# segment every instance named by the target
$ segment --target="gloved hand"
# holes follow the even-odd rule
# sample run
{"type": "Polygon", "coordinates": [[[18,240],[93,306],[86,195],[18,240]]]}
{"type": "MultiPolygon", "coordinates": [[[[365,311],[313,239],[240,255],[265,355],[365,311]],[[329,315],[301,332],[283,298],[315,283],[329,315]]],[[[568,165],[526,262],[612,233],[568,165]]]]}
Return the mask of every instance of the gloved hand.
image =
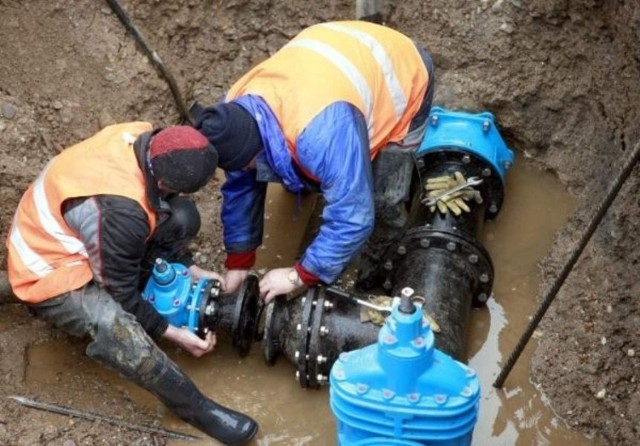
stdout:
{"type": "MultiPolygon", "coordinates": [[[[443,214],[446,214],[449,210],[457,216],[461,215],[462,211],[469,212],[470,209],[466,202],[473,199],[476,203],[482,203],[482,198],[480,192],[470,187],[448,195],[437,201],[435,205],[429,207],[431,212],[435,212],[436,208],[443,214]]],[[[438,196],[455,187],[466,184],[466,180],[460,172],[456,171],[453,176],[446,175],[428,179],[425,187],[428,198],[438,196]]]]}

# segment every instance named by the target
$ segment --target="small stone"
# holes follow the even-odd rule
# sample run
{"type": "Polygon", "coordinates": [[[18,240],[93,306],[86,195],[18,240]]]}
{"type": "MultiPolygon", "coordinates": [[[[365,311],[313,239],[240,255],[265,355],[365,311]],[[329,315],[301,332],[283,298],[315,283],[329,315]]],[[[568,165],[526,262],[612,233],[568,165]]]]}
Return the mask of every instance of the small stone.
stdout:
{"type": "Polygon", "coordinates": [[[17,108],[13,105],[7,102],[3,102],[0,107],[0,109],[2,116],[6,119],[12,119],[16,116],[17,108]]]}
{"type": "Polygon", "coordinates": [[[604,399],[606,395],[606,389],[602,389],[596,393],[595,397],[600,400],[604,399]]]}
{"type": "Polygon", "coordinates": [[[627,350],[627,355],[630,357],[634,357],[635,355],[635,350],[631,348],[627,350]]]}
{"type": "Polygon", "coordinates": [[[52,107],[57,110],[59,110],[63,108],[63,106],[62,102],[56,100],[52,103],[52,107]]]}
{"type": "Polygon", "coordinates": [[[77,446],[77,443],[75,441],[68,439],[63,442],[63,446],[77,446]]]}
{"type": "Polygon", "coordinates": [[[502,23],[504,24],[500,25],[499,30],[506,33],[507,34],[511,34],[515,31],[514,30],[512,25],[507,23],[502,23]]]}

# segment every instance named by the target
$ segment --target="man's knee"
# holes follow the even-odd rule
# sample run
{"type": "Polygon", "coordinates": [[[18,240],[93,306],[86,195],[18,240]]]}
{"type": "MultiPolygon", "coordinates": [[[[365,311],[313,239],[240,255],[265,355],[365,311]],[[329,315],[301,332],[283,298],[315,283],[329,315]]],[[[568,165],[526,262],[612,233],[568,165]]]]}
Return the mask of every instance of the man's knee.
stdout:
{"type": "Polygon", "coordinates": [[[134,317],[116,304],[116,307],[108,306],[102,314],[95,321],[92,332],[93,341],[87,346],[87,355],[97,361],[118,370],[126,375],[132,374],[141,368],[146,358],[150,357],[155,347],[154,343],[134,317]]]}

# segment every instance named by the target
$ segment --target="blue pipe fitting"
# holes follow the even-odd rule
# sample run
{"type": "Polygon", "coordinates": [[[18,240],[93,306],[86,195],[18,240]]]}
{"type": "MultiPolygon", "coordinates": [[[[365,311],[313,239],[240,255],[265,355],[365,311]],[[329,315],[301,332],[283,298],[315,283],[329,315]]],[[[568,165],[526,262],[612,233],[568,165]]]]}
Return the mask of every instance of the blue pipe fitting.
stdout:
{"type": "Polygon", "coordinates": [[[193,284],[190,272],[184,265],[177,263],[169,263],[162,259],[157,259],[150,278],[147,283],[142,294],[143,299],[151,303],[162,316],[172,325],[186,328],[195,334],[204,327],[199,327],[201,318],[200,312],[207,292],[208,281],[203,279],[193,284]]]}
{"type": "Polygon", "coordinates": [[[506,172],[513,163],[514,154],[506,145],[495,124],[494,115],[489,112],[475,114],[459,111],[453,111],[438,107],[433,107],[428,118],[428,124],[425,136],[418,149],[417,156],[422,156],[430,152],[447,150],[452,148],[470,153],[479,157],[489,164],[499,175],[503,183],[506,172]]]}
{"type": "Polygon", "coordinates": [[[434,335],[421,307],[414,303],[418,311],[408,314],[399,310],[399,299],[395,298],[391,313],[379,333],[377,343],[358,350],[342,353],[332,367],[330,375],[330,405],[337,421],[338,446],[393,445],[467,446],[471,444],[473,430],[476,424],[479,407],[480,390],[479,381],[474,370],[434,348],[434,335]]]}

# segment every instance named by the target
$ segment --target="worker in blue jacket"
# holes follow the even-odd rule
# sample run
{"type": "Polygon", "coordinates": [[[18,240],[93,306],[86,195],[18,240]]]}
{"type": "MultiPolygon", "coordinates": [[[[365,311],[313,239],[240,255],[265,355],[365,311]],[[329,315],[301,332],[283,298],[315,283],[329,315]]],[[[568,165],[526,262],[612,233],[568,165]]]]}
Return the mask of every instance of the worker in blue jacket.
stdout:
{"type": "Polygon", "coordinates": [[[362,253],[359,283],[366,286],[379,258],[406,223],[401,205],[407,200],[413,164],[412,154],[423,136],[433,93],[433,67],[429,54],[403,34],[382,25],[353,21],[323,23],[305,29],[274,55],[252,69],[232,86],[223,102],[204,109],[197,117],[196,126],[218,150],[220,167],[227,171],[223,190],[222,216],[227,272],[225,278],[227,291],[234,291],[246,277],[255,260],[255,251],[262,242],[264,205],[268,181],[279,181],[290,192],[297,194],[313,191],[322,193],[325,203],[320,231],[294,266],[270,270],[260,281],[261,296],[268,302],[277,295],[288,293],[304,285],[334,282],[371,237],[370,242],[362,253]]]}

